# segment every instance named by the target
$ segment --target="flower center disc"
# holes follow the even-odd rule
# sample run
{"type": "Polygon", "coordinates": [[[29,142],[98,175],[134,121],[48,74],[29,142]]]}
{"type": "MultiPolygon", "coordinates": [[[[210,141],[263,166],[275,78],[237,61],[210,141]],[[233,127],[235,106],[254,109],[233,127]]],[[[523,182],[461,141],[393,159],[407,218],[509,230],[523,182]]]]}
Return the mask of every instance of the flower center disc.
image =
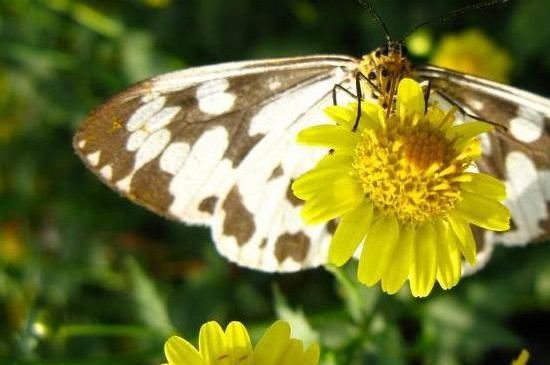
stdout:
{"type": "Polygon", "coordinates": [[[426,131],[419,131],[403,137],[403,156],[408,163],[418,171],[423,171],[433,164],[443,164],[447,146],[443,137],[438,132],[437,134],[426,131]]]}
{"type": "Polygon", "coordinates": [[[401,223],[417,225],[444,216],[452,210],[459,197],[459,183],[453,180],[465,170],[465,165],[455,162],[456,152],[451,141],[446,138],[442,131],[432,126],[426,121],[421,121],[414,126],[404,127],[396,120],[388,120],[390,127],[381,131],[367,129],[363,131],[361,140],[356,147],[353,168],[361,183],[365,194],[372,200],[374,205],[382,214],[395,216],[401,223]]]}

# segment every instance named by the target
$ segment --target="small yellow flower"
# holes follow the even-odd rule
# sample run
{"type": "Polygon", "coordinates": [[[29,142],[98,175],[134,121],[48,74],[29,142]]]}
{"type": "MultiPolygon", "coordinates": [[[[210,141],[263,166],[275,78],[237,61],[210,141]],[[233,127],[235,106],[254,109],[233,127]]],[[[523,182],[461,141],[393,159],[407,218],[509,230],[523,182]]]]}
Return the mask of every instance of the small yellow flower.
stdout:
{"type": "Polygon", "coordinates": [[[168,365],[280,365],[317,365],[319,360],[319,348],[315,343],[305,350],[302,341],[290,338],[290,327],[287,322],[277,321],[268,329],[253,349],[246,329],[242,323],[233,321],[229,324],[224,332],[217,322],[211,321],[201,327],[199,335],[199,350],[182,338],[175,336],[170,337],[165,344],[165,354],[168,360],[168,365]]]}
{"type": "Polygon", "coordinates": [[[381,280],[382,289],[389,294],[397,292],[408,278],[413,296],[427,296],[431,291],[436,279],[442,288],[449,289],[458,283],[461,273],[461,254],[473,266],[476,260],[476,246],[469,223],[491,230],[500,231],[509,229],[509,210],[499,202],[505,200],[505,189],[502,182],[486,174],[472,172],[473,161],[481,156],[481,147],[477,135],[492,130],[492,125],[477,121],[454,125],[455,107],[444,113],[436,104],[429,106],[426,112],[423,92],[419,84],[411,79],[402,79],[398,88],[396,113],[388,117],[378,104],[362,102],[362,116],[357,129],[353,131],[357,104],[351,102],[348,107],[334,106],[327,108],[326,112],[337,124],[314,126],[301,131],[296,138],[300,144],[326,147],[332,150],[316,167],[298,178],[292,185],[293,193],[305,202],[300,214],[307,224],[317,224],[340,217],[329,251],[329,261],[338,266],[347,262],[364,240],[358,271],[359,281],[370,287],[381,280]]]}
{"type": "Polygon", "coordinates": [[[410,35],[406,39],[406,45],[409,53],[415,56],[423,57],[429,54],[432,49],[433,45],[433,38],[431,32],[425,28],[421,28],[410,35]]]}
{"type": "Polygon", "coordinates": [[[523,349],[517,359],[516,359],[510,364],[513,365],[527,365],[527,361],[529,360],[529,353],[527,350],[523,349]]]}
{"type": "Polygon", "coordinates": [[[507,82],[512,66],[512,60],[509,54],[495,44],[479,29],[471,29],[462,33],[454,35],[447,35],[443,37],[431,60],[431,64],[490,79],[500,82],[507,82]]]}

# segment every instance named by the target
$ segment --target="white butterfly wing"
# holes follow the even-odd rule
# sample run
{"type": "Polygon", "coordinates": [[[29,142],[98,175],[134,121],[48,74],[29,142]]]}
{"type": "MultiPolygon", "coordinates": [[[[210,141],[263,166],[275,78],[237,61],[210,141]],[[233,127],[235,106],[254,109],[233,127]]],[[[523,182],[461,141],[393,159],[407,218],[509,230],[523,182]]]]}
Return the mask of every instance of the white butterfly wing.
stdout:
{"type": "Polygon", "coordinates": [[[108,185],[133,201],[157,213],[189,223],[211,225],[214,242],[222,254],[240,265],[268,271],[292,271],[325,263],[329,234],[325,226],[304,227],[299,217],[299,203],[289,192],[290,181],[312,167],[324,152],[298,146],[294,141],[297,132],[307,126],[321,122],[321,108],[329,104],[330,94],[334,85],[351,81],[357,66],[356,59],[344,56],[309,56],[293,58],[238,62],[189,69],[155,77],[137,84],[116,95],[91,113],[75,136],[74,145],[77,152],[89,168],[108,185]]]}

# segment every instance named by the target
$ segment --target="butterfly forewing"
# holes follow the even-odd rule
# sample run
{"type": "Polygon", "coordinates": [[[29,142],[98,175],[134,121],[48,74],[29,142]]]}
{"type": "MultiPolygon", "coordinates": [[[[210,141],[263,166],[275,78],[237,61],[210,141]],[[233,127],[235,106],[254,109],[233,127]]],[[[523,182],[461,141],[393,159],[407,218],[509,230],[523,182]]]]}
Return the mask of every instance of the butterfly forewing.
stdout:
{"type": "Polygon", "coordinates": [[[490,249],[491,243],[502,243],[508,245],[522,245],[536,241],[547,240],[550,234],[550,100],[519,89],[480,78],[432,66],[416,69],[418,77],[430,80],[433,89],[469,113],[502,126],[484,137],[484,154],[478,165],[480,170],[498,177],[506,183],[508,197],[505,203],[512,213],[512,227],[510,231],[502,233],[485,232],[485,249],[490,249]]]}
{"type": "Polygon", "coordinates": [[[321,109],[330,103],[330,92],[335,84],[348,82],[356,65],[356,59],[343,56],[312,56],[295,58],[229,63],[180,71],[146,80],[116,95],[91,113],[76,135],[74,141],[75,148],[88,167],[108,185],[134,201],[160,214],[189,223],[210,224],[218,250],[231,260],[245,266],[271,271],[288,271],[323,264],[329,235],[325,227],[303,227],[298,214],[300,204],[289,192],[290,181],[313,166],[322,152],[303,149],[294,143],[296,132],[308,125],[319,123],[321,109]]]}

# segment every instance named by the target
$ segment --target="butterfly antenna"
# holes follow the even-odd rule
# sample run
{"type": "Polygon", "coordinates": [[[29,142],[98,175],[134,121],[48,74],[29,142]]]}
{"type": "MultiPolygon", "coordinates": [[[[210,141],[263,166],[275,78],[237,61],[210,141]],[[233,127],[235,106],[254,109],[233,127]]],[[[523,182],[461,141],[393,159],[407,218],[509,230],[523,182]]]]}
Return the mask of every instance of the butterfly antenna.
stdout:
{"type": "Polygon", "coordinates": [[[470,5],[448,12],[441,15],[435,18],[425,21],[414,27],[406,33],[406,35],[401,39],[401,43],[420,28],[432,23],[437,23],[441,22],[444,23],[465,13],[472,10],[476,10],[485,8],[509,2],[510,0],[492,0],[490,1],[482,2],[475,4],[470,5]]]}
{"type": "Polygon", "coordinates": [[[386,25],[380,16],[376,11],[369,1],[365,0],[359,0],[359,3],[365,6],[366,6],[369,11],[369,12],[375,21],[377,23],[382,26],[383,29],[386,36],[387,41],[391,41],[392,38],[391,38],[390,34],[386,25]]]}

